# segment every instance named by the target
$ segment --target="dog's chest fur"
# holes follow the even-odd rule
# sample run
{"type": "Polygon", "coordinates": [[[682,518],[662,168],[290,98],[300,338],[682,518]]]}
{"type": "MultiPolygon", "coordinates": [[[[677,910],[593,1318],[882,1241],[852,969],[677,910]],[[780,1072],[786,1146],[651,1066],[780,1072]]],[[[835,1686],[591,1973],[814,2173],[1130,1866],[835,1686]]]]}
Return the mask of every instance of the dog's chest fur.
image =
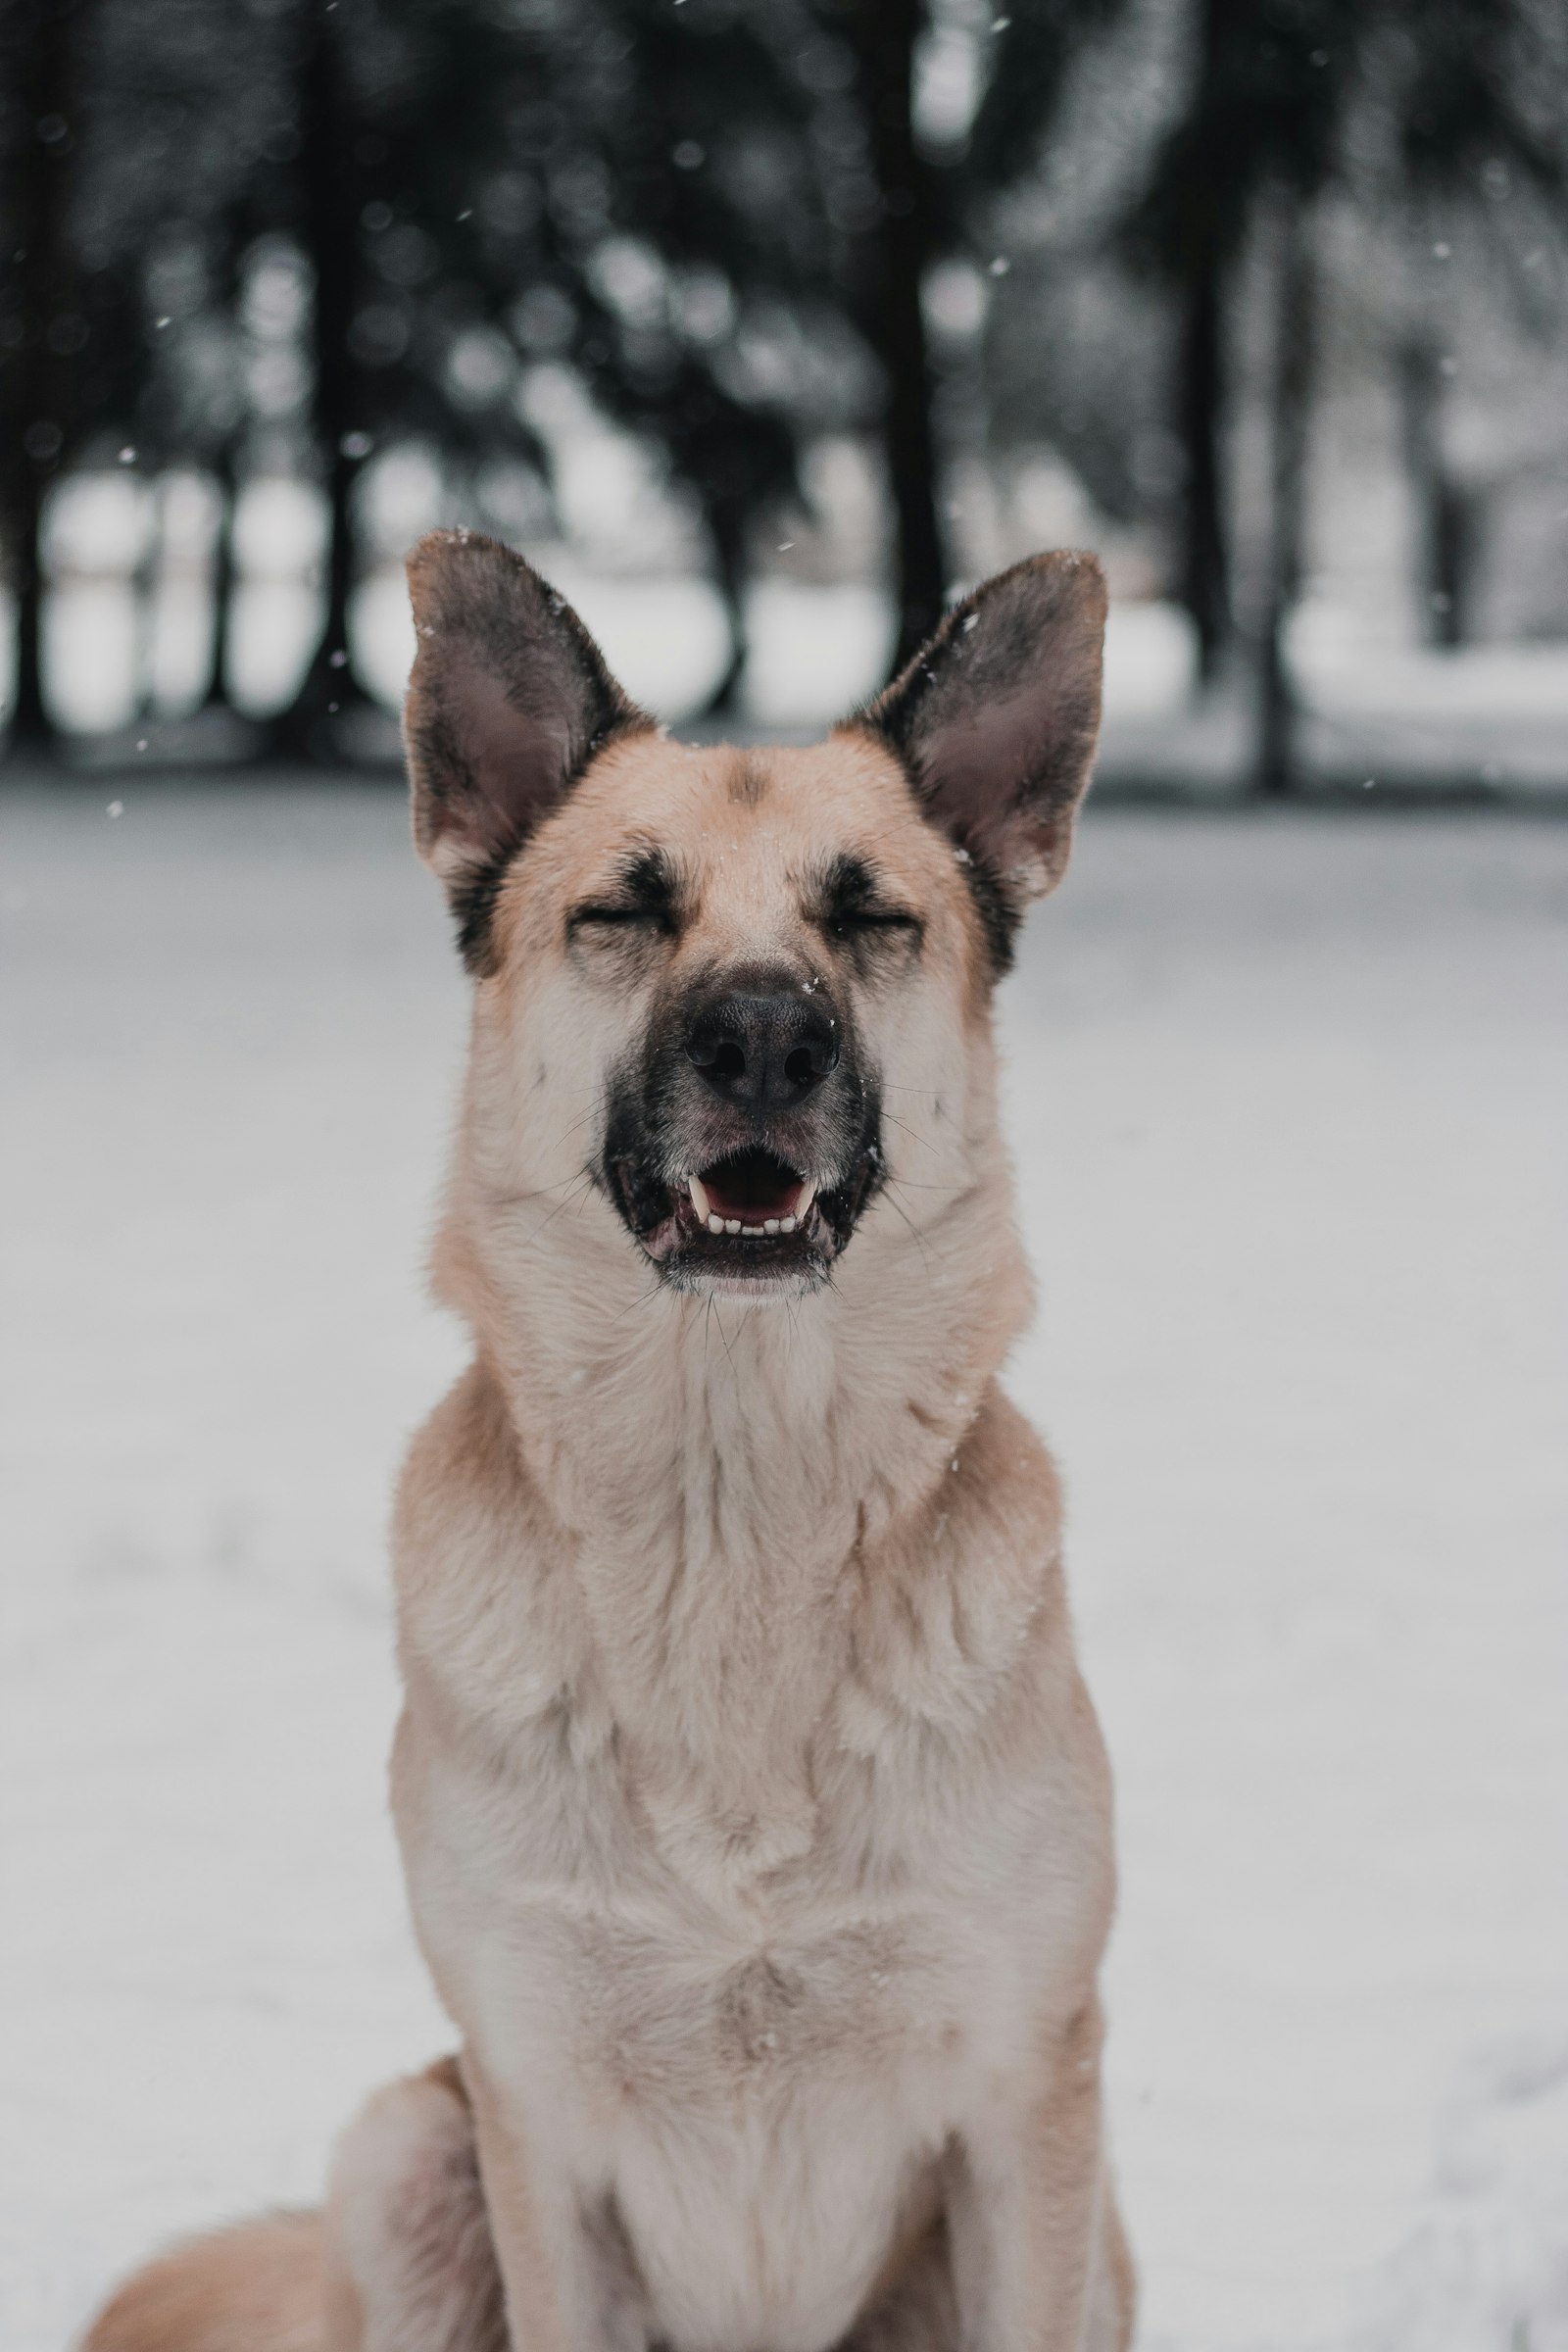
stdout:
{"type": "Polygon", "coordinates": [[[749,1538],[734,1494],[690,1481],[629,1536],[611,1507],[592,1541],[566,1539],[517,1462],[495,1387],[475,1373],[441,1409],[415,1452],[402,1512],[404,1649],[410,1689],[394,1786],[416,1917],[438,1984],[466,2037],[541,2141],[538,2163],[619,2219],[653,2333],[684,2348],[760,2343],[806,2352],[842,2336],[934,2182],[948,2131],[1039,2027],[1040,1985],[1074,1981],[1078,1949],[1096,1946],[1102,1895],[1086,1861],[1102,1833],[1098,1756],[1063,1635],[1053,1475],[1039,1443],[996,1396],[970,1426],[930,1510],[895,1535],[859,1505],[789,1515],[779,1549],[749,1538]]]}

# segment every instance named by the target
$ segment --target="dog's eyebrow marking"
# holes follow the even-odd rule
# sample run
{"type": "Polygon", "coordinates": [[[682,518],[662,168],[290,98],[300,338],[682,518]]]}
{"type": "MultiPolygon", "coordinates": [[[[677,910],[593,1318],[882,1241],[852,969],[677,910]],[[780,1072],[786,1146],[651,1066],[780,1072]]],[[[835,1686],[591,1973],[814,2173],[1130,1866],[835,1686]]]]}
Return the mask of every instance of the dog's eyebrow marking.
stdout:
{"type": "Polygon", "coordinates": [[[662,849],[650,848],[631,856],[621,869],[621,882],[628,899],[636,904],[640,910],[652,913],[672,911],[679,896],[678,880],[671,861],[662,849]]]}
{"type": "Polygon", "coordinates": [[[667,854],[658,847],[647,847],[624,858],[604,892],[574,908],[567,918],[568,936],[585,925],[649,922],[673,932],[686,909],[680,878],[667,854]]]}
{"type": "Polygon", "coordinates": [[[822,869],[808,897],[811,916],[831,933],[841,928],[867,931],[903,930],[918,937],[924,928],[917,914],[887,894],[880,873],[870,860],[855,853],[842,853],[822,869]]]}
{"type": "Polygon", "coordinates": [[[820,889],[824,905],[837,913],[856,911],[873,902],[878,895],[879,878],[873,866],[858,855],[844,853],[832,860],[822,875],[820,889]]]}
{"type": "Polygon", "coordinates": [[[770,780],[763,766],[751,751],[742,751],[730,772],[728,783],[728,798],[733,805],[757,808],[766,796],[770,780]]]}

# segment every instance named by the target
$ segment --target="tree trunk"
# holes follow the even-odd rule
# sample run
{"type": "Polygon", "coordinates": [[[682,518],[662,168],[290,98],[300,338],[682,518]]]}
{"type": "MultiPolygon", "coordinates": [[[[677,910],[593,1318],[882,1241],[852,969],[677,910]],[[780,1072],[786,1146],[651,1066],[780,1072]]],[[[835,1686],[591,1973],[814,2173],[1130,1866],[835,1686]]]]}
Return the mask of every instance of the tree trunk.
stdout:
{"type": "Polygon", "coordinates": [[[1451,650],[1466,642],[1470,631],[1470,595],[1477,534],[1475,504],[1448,471],[1443,448],[1442,417],[1444,380],[1441,358],[1428,335],[1412,334],[1398,355],[1405,462],[1415,513],[1415,564],[1422,635],[1434,646],[1451,650]]]}
{"type": "Polygon", "coordinates": [[[1284,643],[1302,584],[1307,463],[1316,335],[1316,268],[1310,211],[1294,191],[1285,197],[1278,267],[1271,463],[1271,532],[1266,596],[1259,642],[1258,735],[1255,768],[1257,791],[1266,796],[1284,796],[1294,787],[1298,710],[1284,643]]]}
{"type": "Polygon", "coordinates": [[[232,611],[236,583],[234,553],[234,528],[237,488],[232,455],[226,448],[215,462],[215,481],[220,501],[220,512],[213,546],[212,574],[213,618],[208,680],[201,707],[206,710],[230,708],[229,679],[232,611]]]}
{"type": "Polygon", "coordinates": [[[312,333],[314,379],[313,421],[318,448],[325,460],[328,519],[325,612],[317,647],[294,701],[268,729],[268,750],[276,757],[331,763],[339,757],[333,720],[344,708],[368,701],[348,663],[348,617],[355,577],[353,492],[363,461],[357,411],[358,372],[346,342],[359,285],[359,211],[352,113],[339,42],[328,17],[329,0],[305,0],[305,33],[300,65],[301,177],[305,239],[316,276],[312,333]]]}
{"type": "Polygon", "coordinates": [[[38,759],[52,759],[58,750],[58,735],[42,693],[42,632],[43,581],[38,550],[43,482],[35,480],[28,484],[32,496],[17,503],[13,529],[11,566],[16,612],[16,676],[9,734],[11,750],[38,759]]]}
{"type": "Polygon", "coordinates": [[[15,264],[21,279],[24,339],[0,368],[0,531],[16,613],[16,682],[9,731],[12,748],[35,759],[50,759],[58,749],[58,734],[44,697],[41,672],[44,586],[40,542],[42,510],[72,424],[73,362],[51,349],[51,322],[73,310],[74,255],[71,240],[70,204],[76,132],[73,104],[73,47],[79,11],[75,0],[14,0],[6,26],[16,99],[18,152],[13,159],[15,264]]]}
{"type": "Polygon", "coordinates": [[[1231,630],[1229,548],[1224,510],[1222,454],[1225,399],[1224,277],[1217,254],[1201,258],[1184,290],[1179,366],[1179,427],[1185,462],[1180,595],[1197,632],[1200,679],[1206,684],[1214,677],[1231,630]]]}
{"type": "MultiPolygon", "coordinates": [[[[239,454],[245,430],[243,412],[224,427],[211,451],[212,474],[220,505],[212,552],[211,583],[213,613],[207,683],[200,707],[205,710],[231,710],[230,682],[233,608],[237,579],[235,537],[239,454]]],[[[246,195],[239,196],[220,221],[217,292],[226,320],[235,326],[243,293],[244,258],[258,221],[246,195]]]]}
{"type": "Polygon", "coordinates": [[[887,384],[883,433],[894,524],[894,564],[899,621],[893,670],[901,668],[939,622],[945,607],[947,562],[937,505],[937,467],[932,421],[933,382],[921,297],[923,281],[938,246],[937,199],[930,169],[916,150],[911,110],[915,45],[924,22],[920,0],[858,0],[854,31],[883,220],[876,243],[877,279],[871,295],[870,332],[887,384]]]}
{"type": "Polygon", "coordinates": [[[165,545],[166,506],[166,485],[161,475],[155,471],[147,483],[145,537],[130,579],[134,612],[134,710],[138,721],[154,714],[156,708],[155,676],[159,588],[165,545]]]}
{"type": "Polygon", "coordinates": [[[708,517],[714,550],[718,591],[723,606],[731,650],[725,670],[703,709],[703,717],[726,716],[736,710],[751,650],[745,612],[746,581],[744,510],[732,514],[725,508],[713,508],[708,517]]]}
{"type": "MultiPolygon", "coordinates": [[[[1180,297],[1175,397],[1176,425],[1185,463],[1179,561],[1179,596],[1196,628],[1200,682],[1211,682],[1233,638],[1235,621],[1224,464],[1224,433],[1231,374],[1226,297],[1241,225],[1188,161],[1186,186],[1172,221],[1176,240],[1169,256],[1180,297]]],[[[1250,0],[1199,0],[1193,28],[1195,104],[1207,104],[1233,74],[1238,47],[1250,37],[1244,22],[1250,0]]]]}

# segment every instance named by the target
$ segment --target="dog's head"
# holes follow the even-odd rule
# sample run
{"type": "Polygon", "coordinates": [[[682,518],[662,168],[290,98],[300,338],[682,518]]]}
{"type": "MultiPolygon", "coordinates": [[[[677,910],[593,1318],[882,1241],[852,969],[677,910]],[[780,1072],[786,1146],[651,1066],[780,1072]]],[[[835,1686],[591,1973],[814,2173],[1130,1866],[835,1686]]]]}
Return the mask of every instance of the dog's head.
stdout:
{"type": "Polygon", "coordinates": [[[927,1152],[904,1177],[932,1191],[952,1182],[973,1124],[969,1063],[1024,905],[1060,878],[1098,732],[1104,584],[1092,557],[1042,555],[991,580],[956,608],[918,658],[879,698],[812,749],[691,748],[669,741],[619,690],[575,613],[515,554],[476,534],[446,532],[423,540],[409,563],[418,647],[405,713],[416,847],[445,884],[479,994],[475,1051],[491,1108],[480,1147],[490,1197],[567,1206],[578,1178],[666,1284],[745,1298],[800,1293],[825,1281],[887,1184],[891,1162],[927,1152]]]}

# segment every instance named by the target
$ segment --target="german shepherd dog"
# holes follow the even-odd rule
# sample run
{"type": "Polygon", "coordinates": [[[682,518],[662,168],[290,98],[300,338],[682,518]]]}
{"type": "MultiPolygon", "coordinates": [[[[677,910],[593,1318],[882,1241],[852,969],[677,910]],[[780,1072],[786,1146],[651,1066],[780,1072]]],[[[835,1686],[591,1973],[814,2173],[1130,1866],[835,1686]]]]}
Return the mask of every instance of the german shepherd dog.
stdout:
{"type": "Polygon", "coordinates": [[[992,998],[1024,907],[1061,876],[1098,732],[1104,585],[1087,555],[1040,555],[968,595],[893,686],[814,748],[684,747],[631,706],[565,602],[504,545],[461,530],[426,538],[409,564],[418,644],[405,719],[416,843],[448,893],[475,991],[466,1094],[435,1262],[438,1289],[472,1330],[473,1363],[415,1441],[402,1481],[394,1544],[406,1704],[393,1754],[393,1804],[419,1942],[461,2040],[458,2056],[377,2094],[340,2143],[324,2215],[280,2215],[168,2254],[124,2286],[89,2333],[93,2352],[1116,2352],[1132,2333],[1133,2282],[1104,2155],[1097,1978],[1114,1896],[1108,1770],[1071,1644],[1054,1462],[997,1382],[1031,1303],[998,1117],[992,998]]]}

